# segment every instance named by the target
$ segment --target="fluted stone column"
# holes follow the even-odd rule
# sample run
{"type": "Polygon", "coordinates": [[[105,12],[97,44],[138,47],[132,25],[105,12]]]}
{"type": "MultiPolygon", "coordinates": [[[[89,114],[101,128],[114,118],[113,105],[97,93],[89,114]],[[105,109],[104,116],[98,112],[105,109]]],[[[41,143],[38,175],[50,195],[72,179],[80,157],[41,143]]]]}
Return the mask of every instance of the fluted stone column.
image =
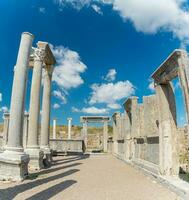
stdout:
{"type": "Polygon", "coordinates": [[[7,180],[23,180],[27,176],[28,172],[28,168],[29,156],[25,153],[24,153],[22,144],[23,130],[24,105],[25,98],[26,84],[28,68],[29,60],[30,53],[33,40],[33,35],[29,33],[23,33],[21,39],[20,47],[19,49],[17,61],[14,73],[14,78],[13,82],[11,102],[10,109],[10,120],[8,136],[8,142],[5,150],[0,156],[0,179],[7,180]]]}
{"type": "Polygon", "coordinates": [[[68,140],[72,139],[71,138],[71,124],[72,118],[67,118],[68,122],[68,140]]]}
{"type": "Polygon", "coordinates": [[[44,159],[46,165],[50,165],[52,159],[51,152],[49,144],[50,130],[50,119],[51,93],[51,83],[53,68],[52,66],[46,66],[45,70],[44,71],[44,78],[43,93],[42,106],[42,110],[41,129],[41,149],[43,150],[45,158],[44,159]]]}
{"type": "Polygon", "coordinates": [[[29,119],[28,138],[26,151],[30,156],[29,168],[38,170],[42,168],[43,168],[43,153],[40,149],[38,141],[39,127],[39,123],[40,103],[40,90],[41,86],[42,70],[44,57],[46,52],[42,49],[36,48],[34,50],[34,61],[33,72],[31,89],[30,102],[29,119]]]}
{"type": "Polygon", "coordinates": [[[25,112],[24,117],[23,133],[23,148],[26,149],[27,144],[28,132],[29,118],[29,113],[25,112]]]}
{"type": "Polygon", "coordinates": [[[83,134],[84,142],[87,149],[87,122],[84,122],[83,125],[83,134]]]}
{"type": "Polygon", "coordinates": [[[5,149],[8,141],[8,132],[9,128],[10,114],[8,113],[4,113],[3,116],[4,121],[3,132],[3,149],[5,149]]]}
{"type": "Polygon", "coordinates": [[[53,119],[53,139],[56,139],[56,119],[53,119]]]}
{"type": "Polygon", "coordinates": [[[107,144],[108,138],[108,122],[106,121],[104,121],[103,128],[103,148],[104,152],[107,152],[108,148],[107,144]]]}

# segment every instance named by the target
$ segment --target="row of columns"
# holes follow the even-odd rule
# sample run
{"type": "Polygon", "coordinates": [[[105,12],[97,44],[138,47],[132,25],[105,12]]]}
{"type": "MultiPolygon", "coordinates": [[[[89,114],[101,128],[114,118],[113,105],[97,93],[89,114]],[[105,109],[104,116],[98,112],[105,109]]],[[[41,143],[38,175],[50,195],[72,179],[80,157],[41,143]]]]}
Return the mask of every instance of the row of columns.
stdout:
{"type": "MultiPolygon", "coordinates": [[[[71,140],[71,128],[72,124],[71,126],[72,118],[67,118],[68,122],[68,140],[71,140]]],[[[56,139],[56,119],[53,119],[53,139],[56,139]]]]}
{"type": "Polygon", "coordinates": [[[29,125],[24,127],[24,116],[25,98],[27,78],[28,69],[31,53],[34,36],[30,33],[24,32],[22,35],[16,65],[14,69],[14,75],[12,91],[10,110],[10,121],[6,120],[5,126],[7,127],[8,131],[8,138],[5,138],[6,143],[5,150],[0,156],[0,179],[7,180],[23,180],[27,176],[28,172],[28,162],[30,168],[39,169],[43,168],[43,156],[44,154],[48,155],[50,152],[49,144],[50,122],[50,98],[51,88],[52,66],[44,64],[44,59],[46,55],[45,48],[38,47],[34,48],[33,55],[34,56],[33,63],[33,72],[31,90],[30,100],[29,119],[29,125]],[[44,74],[43,95],[42,106],[41,141],[41,145],[40,147],[38,141],[39,131],[39,123],[40,101],[40,96],[42,73],[44,67],[44,74]],[[23,135],[24,131],[28,128],[27,142],[25,150],[23,147],[23,135]]]}

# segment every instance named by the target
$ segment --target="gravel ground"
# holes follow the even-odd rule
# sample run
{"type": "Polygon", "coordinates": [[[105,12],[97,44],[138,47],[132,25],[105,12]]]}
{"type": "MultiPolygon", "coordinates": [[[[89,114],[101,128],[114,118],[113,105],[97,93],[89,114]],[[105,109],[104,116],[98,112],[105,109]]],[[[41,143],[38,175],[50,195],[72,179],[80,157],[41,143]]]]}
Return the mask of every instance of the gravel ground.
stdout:
{"type": "Polygon", "coordinates": [[[115,158],[110,155],[92,155],[86,156],[53,157],[54,161],[53,166],[38,173],[32,173],[28,179],[23,182],[19,183],[0,182],[0,199],[7,200],[15,199],[20,200],[24,199],[31,200],[45,200],[49,199],[66,200],[174,200],[179,199],[177,195],[157,183],[152,179],[142,174],[142,172],[138,171],[130,166],[115,158]]]}

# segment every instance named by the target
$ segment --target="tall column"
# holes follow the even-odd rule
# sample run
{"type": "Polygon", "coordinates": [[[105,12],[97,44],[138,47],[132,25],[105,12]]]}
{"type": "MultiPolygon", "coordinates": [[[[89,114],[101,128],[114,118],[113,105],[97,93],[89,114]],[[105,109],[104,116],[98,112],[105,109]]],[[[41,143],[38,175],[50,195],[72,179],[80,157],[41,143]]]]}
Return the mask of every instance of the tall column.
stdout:
{"type": "Polygon", "coordinates": [[[28,133],[28,129],[29,119],[29,115],[27,112],[24,114],[24,118],[23,133],[23,148],[26,149],[27,145],[28,133]]]}
{"type": "Polygon", "coordinates": [[[28,168],[29,156],[24,153],[22,144],[23,130],[23,125],[24,107],[25,97],[26,85],[27,75],[29,60],[30,53],[33,40],[33,35],[29,33],[23,33],[21,39],[20,47],[19,49],[17,61],[14,73],[14,77],[12,91],[10,110],[10,120],[8,136],[8,141],[6,149],[0,156],[0,179],[7,180],[23,180],[27,176],[28,172],[28,168]]]}
{"type": "Polygon", "coordinates": [[[8,134],[9,126],[10,114],[8,113],[4,113],[3,116],[4,121],[3,132],[3,149],[5,149],[8,141],[8,134]]]}
{"type": "Polygon", "coordinates": [[[40,103],[40,93],[41,83],[42,73],[43,61],[45,56],[45,52],[43,49],[35,48],[34,51],[34,61],[33,72],[31,89],[30,100],[29,118],[28,139],[27,144],[26,153],[28,153],[30,157],[29,167],[32,169],[38,170],[42,168],[43,166],[43,153],[40,149],[38,141],[39,127],[39,123],[40,103]]]}
{"type": "Polygon", "coordinates": [[[44,162],[45,160],[46,165],[50,165],[52,159],[51,152],[49,144],[50,130],[50,117],[51,99],[51,80],[52,78],[53,66],[48,65],[44,70],[44,79],[43,90],[42,109],[41,129],[41,149],[43,150],[45,157],[44,162]]]}
{"type": "Polygon", "coordinates": [[[178,175],[179,171],[179,166],[178,143],[178,139],[176,127],[176,107],[175,103],[174,92],[171,84],[169,83],[162,85],[158,85],[155,87],[157,95],[158,108],[159,118],[159,158],[160,164],[159,162],[160,173],[163,175],[178,175]]]}
{"type": "Polygon", "coordinates": [[[68,122],[68,140],[72,139],[71,138],[71,124],[72,118],[67,118],[68,122]]]}
{"type": "Polygon", "coordinates": [[[56,139],[56,119],[53,119],[53,139],[56,139]]]}
{"type": "Polygon", "coordinates": [[[106,121],[104,121],[103,128],[103,148],[104,152],[107,152],[108,148],[107,146],[108,134],[108,122],[106,121]]]}
{"type": "Polygon", "coordinates": [[[83,134],[84,142],[87,149],[87,122],[85,122],[87,121],[83,122],[83,134]]]}

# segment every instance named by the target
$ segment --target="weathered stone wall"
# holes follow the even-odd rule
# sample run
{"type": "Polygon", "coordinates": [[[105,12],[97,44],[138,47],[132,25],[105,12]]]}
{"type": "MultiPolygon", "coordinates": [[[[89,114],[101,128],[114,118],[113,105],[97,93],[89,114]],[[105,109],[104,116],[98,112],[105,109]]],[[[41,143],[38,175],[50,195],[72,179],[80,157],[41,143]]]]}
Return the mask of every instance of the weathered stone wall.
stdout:
{"type": "Polygon", "coordinates": [[[71,140],[55,139],[50,139],[50,148],[54,151],[58,153],[60,152],[60,153],[64,152],[77,153],[83,153],[84,151],[83,141],[81,140],[71,140]]]}
{"type": "Polygon", "coordinates": [[[137,123],[138,127],[133,128],[139,130],[137,135],[135,135],[136,140],[135,147],[135,159],[140,159],[157,164],[159,163],[159,143],[158,128],[157,124],[158,122],[158,118],[157,105],[156,98],[155,94],[150,96],[144,96],[143,99],[143,103],[137,105],[138,112],[139,118],[136,118],[140,121],[137,123]]]}
{"type": "Polygon", "coordinates": [[[178,142],[179,150],[179,161],[181,170],[185,172],[189,172],[189,140],[188,136],[187,129],[186,127],[182,128],[178,128],[178,134],[179,138],[178,142]]]}

